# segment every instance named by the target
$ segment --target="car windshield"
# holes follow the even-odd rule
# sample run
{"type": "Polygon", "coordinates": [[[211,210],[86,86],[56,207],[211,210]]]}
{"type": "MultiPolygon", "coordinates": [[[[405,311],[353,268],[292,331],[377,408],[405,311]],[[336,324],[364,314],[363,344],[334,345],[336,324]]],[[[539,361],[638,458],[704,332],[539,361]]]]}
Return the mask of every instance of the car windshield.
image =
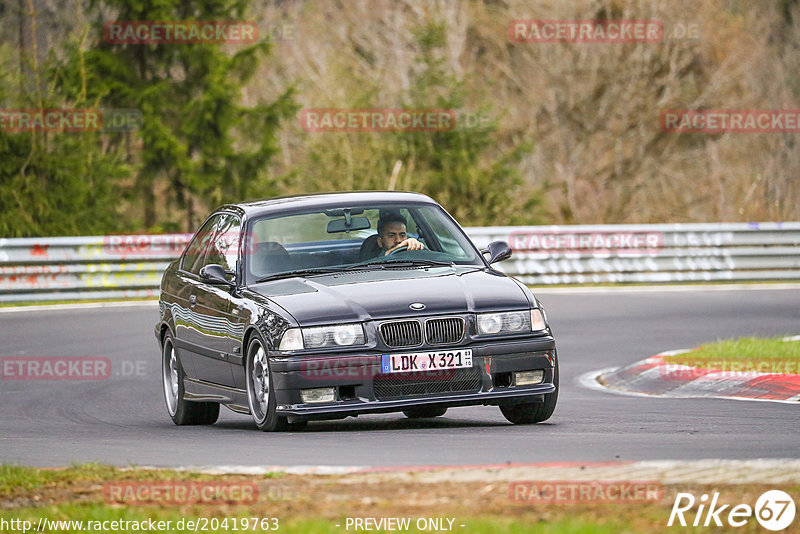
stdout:
{"type": "Polygon", "coordinates": [[[244,255],[246,283],[304,274],[309,275],[356,269],[383,269],[435,265],[461,265],[484,266],[479,254],[464,233],[440,207],[429,205],[408,206],[386,205],[356,205],[274,215],[251,220],[248,226],[248,253],[244,255]],[[409,239],[409,250],[399,245],[409,239]],[[378,234],[379,226],[384,235],[378,234]]]}

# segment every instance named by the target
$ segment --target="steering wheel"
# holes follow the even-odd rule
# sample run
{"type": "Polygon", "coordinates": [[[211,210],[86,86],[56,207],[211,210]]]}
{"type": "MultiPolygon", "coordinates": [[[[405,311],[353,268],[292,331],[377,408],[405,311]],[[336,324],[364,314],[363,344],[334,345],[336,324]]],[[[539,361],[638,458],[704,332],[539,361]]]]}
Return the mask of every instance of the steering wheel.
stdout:
{"type": "Polygon", "coordinates": [[[392,250],[385,255],[389,256],[401,251],[407,251],[408,249],[408,245],[404,245],[392,250]]]}

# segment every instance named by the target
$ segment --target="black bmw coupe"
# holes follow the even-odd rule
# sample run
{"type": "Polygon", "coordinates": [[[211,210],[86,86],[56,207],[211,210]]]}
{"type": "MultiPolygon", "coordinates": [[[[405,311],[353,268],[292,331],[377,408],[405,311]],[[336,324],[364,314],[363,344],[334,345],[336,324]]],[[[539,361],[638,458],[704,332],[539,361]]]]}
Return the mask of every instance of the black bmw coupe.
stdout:
{"type": "Polygon", "coordinates": [[[179,258],[168,266],[161,282],[160,317],[154,331],[161,347],[163,388],[168,414],[177,425],[214,424],[221,405],[252,417],[262,431],[297,429],[312,420],[401,411],[410,418],[437,417],[453,406],[496,405],[511,423],[523,424],[547,421],[556,407],[559,379],[555,342],[541,304],[525,285],[491,267],[512,255],[508,244],[497,240],[480,252],[453,218],[438,203],[423,194],[395,192],[354,192],[288,197],[222,206],[207,218],[179,258]]]}

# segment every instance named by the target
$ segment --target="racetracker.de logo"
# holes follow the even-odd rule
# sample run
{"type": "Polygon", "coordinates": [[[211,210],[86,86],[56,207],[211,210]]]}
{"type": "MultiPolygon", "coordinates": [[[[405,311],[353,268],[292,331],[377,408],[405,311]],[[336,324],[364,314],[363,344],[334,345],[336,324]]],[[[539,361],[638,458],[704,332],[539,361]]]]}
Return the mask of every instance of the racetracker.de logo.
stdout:
{"type": "Polygon", "coordinates": [[[251,44],[258,42],[259,28],[254,22],[236,21],[144,21],[111,21],[104,24],[104,41],[111,44],[251,44]]]}
{"type": "Polygon", "coordinates": [[[394,373],[378,360],[373,357],[354,357],[350,358],[307,358],[300,363],[301,376],[308,380],[330,381],[332,379],[354,379],[359,380],[372,379],[378,375],[382,375],[382,379],[388,383],[398,384],[425,381],[443,381],[452,380],[457,376],[456,369],[420,370],[398,373],[394,373]]]}
{"type": "Polygon", "coordinates": [[[11,133],[39,131],[62,131],[67,132],[90,131],[98,131],[102,126],[102,118],[99,110],[95,109],[1,109],[0,114],[0,130],[11,133]]]}
{"type": "Polygon", "coordinates": [[[0,130],[11,133],[43,131],[54,132],[117,132],[132,131],[141,128],[143,120],[141,111],[127,108],[100,108],[96,109],[0,109],[0,130]]]}
{"type": "Polygon", "coordinates": [[[105,380],[111,376],[112,366],[110,359],[106,357],[48,357],[10,356],[0,358],[0,379],[5,380],[105,380]]]}
{"type": "Polygon", "coordinates": [[[307,132],[446,132],[453,131],[456,127],[456,111],[451,109],[402,109],[390,108],[348,109],[327,108],[323,109],[305,109],[301,111],[300,118],[301,127],[307,132]]]}
{"type": "Polygon", "coordinates": [[[103,237],[102,250],[105,254],[124,257],[129,256],[150,256],[159,257],[180,255],[191,240],[193,248],[195,254],[208,249],[215,254],[223,254],[229,257],[238,257],[240,247],[243,255],[259,255],[268,254],[274,250],[274,243],[265,238],[237,230],[222,232],[200,232],[193,234],[135,235],[109,235],[103,237]]]}
{"type": "Polygon", "coordinates": [[[660,232],[577,231],[561,230],[523,230],[513,232],[509,237],[509,243],[514,251],[529,253],[563,254],[570,253],[603,254],[622,254],[637,255],[644,254],[651,255],[659,253],[664,247],[664,235],[660,232]]]}
{"type": "Polygon", "coordinates": [[[144,482],[128,482],[108,483],[104,485],[103,490],[104,496],[107,503],[134,504],[184,505],[188,504],[235,503],[251,504],[256,502],[258,497],[258,488],[255,483],[241,482],[212,482],[176,481],[146,481],[144,482]]]}
{"type": "Polygon", "coordinates": [[[130,255],[175,256],[181,254],[192,237],[192,234],[166,234],[164,235],[111,235],[103,237],[103,252],[110,255],[126,256],[130,255]]]}
{"type": "Polygon", "coordinates": [[[514,42],[547,43],[623,43],[646,42],[661,42],[664,38],[664,25],[661,21],[655,20],[552,20],[513,20],[509,26],[509,39],[514,42]]]}
{"type": "Polygon", "coordinates": [[[786,110],[738,110],[732,109],[710,110],[666,110],[661,113],[660,118],[661,131],[672,133],[800,133],[800,110],[796,109],[786,110]]]}
{"type": "Polygon", "coordinates": [[[800,361],[786,360],[763,360],[759,361],[741,360],[713,360],[694,366],[669,363],[658,366],[660,378],[664,380],[685,381],[697,379],[713,374],[713,379],[730,378],[753,377],[767,374],[800,375],[800,361]]]}
{"type": "Polygon", "coordinates": [[[521,502],[562,504],[588,502],[637,503],[660,502],[663,497],[663,488],[661,483],[653,481],[516,481],[509,484],[509,496],[512,501],[521,502]]]}

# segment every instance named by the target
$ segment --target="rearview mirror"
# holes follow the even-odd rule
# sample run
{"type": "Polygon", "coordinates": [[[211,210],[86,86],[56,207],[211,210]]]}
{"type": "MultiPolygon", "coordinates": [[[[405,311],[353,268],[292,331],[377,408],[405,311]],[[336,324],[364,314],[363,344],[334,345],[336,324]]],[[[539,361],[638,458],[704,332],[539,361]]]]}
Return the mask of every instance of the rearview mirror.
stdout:
{"type": "Polygon", "coordinates": [[[490,264],[508,259],[512,254],[512,250],[508,243],[504,241],[494,241],[489,244],[487,248],[481,251],[482,254],[489,254],[488,264],[490,264]]]}
{"type": "Polygon", "coordinates": [[[203,280],[213,284],[223,284],[231,287],[236,286],[234,282],[228,280],[225,276],[226,273],[224,268],[220,265],[216,264],[210,264],[201,268],[199,275],[203,280]]]}
{"type": "Polygon", "coordinates": [[[370,229],[370,222],[368,218],[364,217],[347,217],[349,218],[331,220],[327,226],[327,233],[339,233],[347,231],[370,229]]]}

